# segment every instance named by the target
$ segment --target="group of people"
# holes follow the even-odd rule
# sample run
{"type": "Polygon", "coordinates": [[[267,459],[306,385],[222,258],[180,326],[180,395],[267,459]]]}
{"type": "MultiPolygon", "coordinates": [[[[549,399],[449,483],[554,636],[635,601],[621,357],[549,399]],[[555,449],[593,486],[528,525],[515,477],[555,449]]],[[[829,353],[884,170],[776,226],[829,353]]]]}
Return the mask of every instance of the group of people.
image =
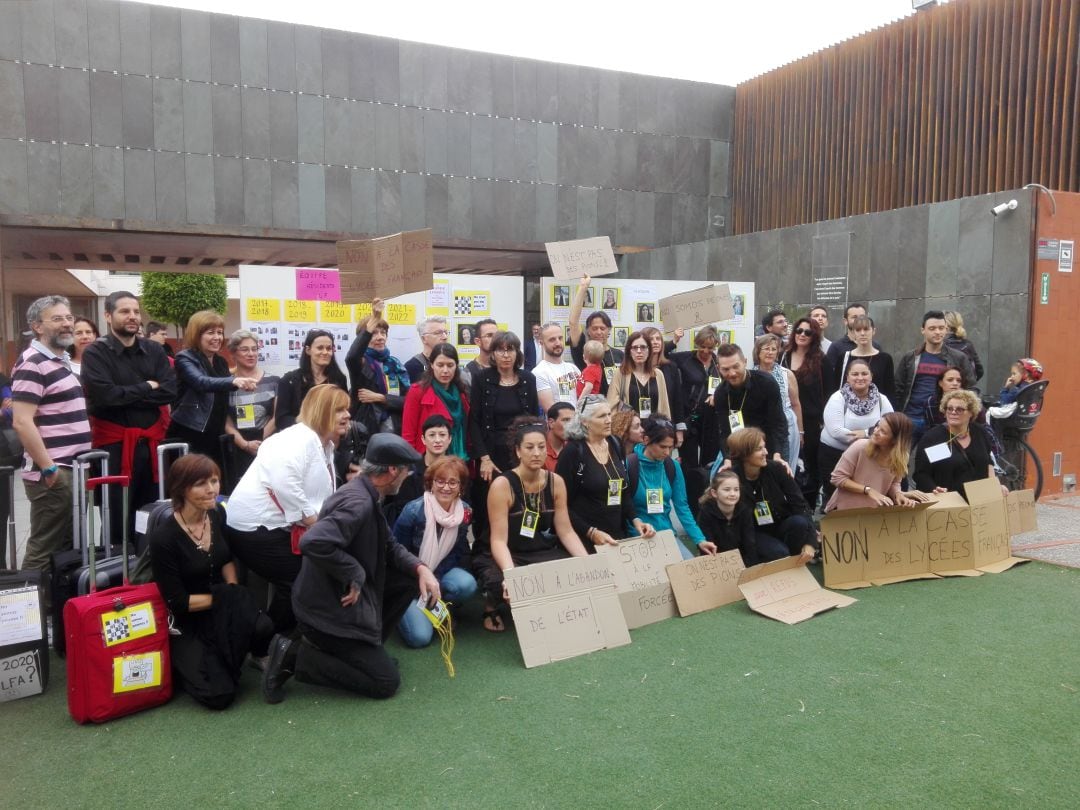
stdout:
{"type": "MultiPolygon", "coordinates": [[[[382,645],[395,627],[408,647],[427,646],[436,628],[428,616],[441,598],[454,609],[478,595],[484,630],[504,633],[510,617],[503,576],[512,567],[592,553],[596,547],[681,526],[683,557],[737,550],[747,565],[793,555],[809,563],[820,551],[813,517],[822,489],[825,510],[915,502],[923,496],[905,486],[914,453],[913,483],[923,492],[955,490],[992,472],[993,439],[972,386],[983,370],[956,313],[926,312],[920,345],[897,363],[874,342],[874,324],[860,304],[846,308],[846,335],[829,346],[823,335],[829,313],[821,306],[789,325],[782,312],[766,314],[749,362],[739,345],[719,342],[711,326],[697,331],[692,351],[680,352],[654,327],[632,333],[621,351],[610,346],[611,321],[602,309],[581,318],[591,280],[585,276],[571,305],[569,362],[561,323],[539,324],[526,344],[490,319],[475,324],[476,357],[463,369],[444,318],[430,317],[417,325],[422,350],[404,362],[390,354],[382,302],[376,299],[339,369],[332,334],[315,328],[306,336],[298,368],[277,378],[260,369],[257,337],[241,329],[226,339],[223,318],[213,311],[193,314],[174,360],[143,326],[138,299],[129,292],[112,293],[105,301],[106,334],[82,336],[66,299],[53,295],[35,301],[26,315],[35,338],[15,367],[12,384],[13,422],[27,453],[23,476],[32,511],[26,566],[42,568],[71,538],[71,463],[91,446],[109,451],[111,470],[130,477],[133,510],[157,498],[156,446],[167,440],[185,441],[193,452],[172,464],[164,481],[173,514],[146,537],[150,566],[180,630],[173,659],[178,683],[207,706],[223,709],[234,699],[245,655],[261,663],[265,699],[279,702],[289,678],[386,698],[399,688],[398,669],[382,645]],[[271,584],[270,601],[259,607],[242,583],[249,571],[271,584]]],[[[1035,368],[1021,361],[1012,389],[1030,382],[1035,368]]]]}

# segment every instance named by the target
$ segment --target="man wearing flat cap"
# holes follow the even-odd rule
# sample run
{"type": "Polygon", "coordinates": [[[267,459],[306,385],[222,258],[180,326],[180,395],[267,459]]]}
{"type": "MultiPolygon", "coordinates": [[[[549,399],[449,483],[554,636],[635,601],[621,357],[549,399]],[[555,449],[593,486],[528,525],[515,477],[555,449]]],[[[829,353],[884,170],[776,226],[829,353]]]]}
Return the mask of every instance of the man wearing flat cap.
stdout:
{"type": "Polygon", "coordinates": [[[293,587],[292,602],[301,636],[298,642],[279,634],[273,638],[263,678],[263,694],[268,703],[277,703],[284,699],[283,685],[294,673],[298,681],[347,690],[375,698],[389,698],[397,692],[401,680],[397,665],[382,645],[405,611],[409,603],[421,595],[431,606],[440,596],[439,582],[427,566],[394,540],[379,506],[381,498],[395,493],[421,457],[405,440],[395,434],[381,433],[371,437],[358,475],[325,501],[317,522],[305,533],[300,543],[302,567],[293,587]]]}

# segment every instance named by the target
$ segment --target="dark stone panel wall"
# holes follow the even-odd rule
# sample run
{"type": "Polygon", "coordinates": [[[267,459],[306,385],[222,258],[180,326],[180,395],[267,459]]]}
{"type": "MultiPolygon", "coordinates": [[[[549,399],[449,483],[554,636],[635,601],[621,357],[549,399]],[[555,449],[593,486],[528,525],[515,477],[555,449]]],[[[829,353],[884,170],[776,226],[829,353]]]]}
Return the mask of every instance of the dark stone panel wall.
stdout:
{"type": "MultiPolygon", "coordinates": [[[[1032,284],[1031,239],[1034,215],[1030,192],[1017,190],[812,224],[673,246],[621,258],[621,269],[631,277],[756,282],[756,320],[773,306],[782,304],[804,313],[815,303],[813,282],[815,261],[847,265],[848,301],[865,302],[877,326],[877,341],[896,358],[919,344],[921,317],[927,309],[957,310],[963,315],[969,339],[973,341],[987,371],[980,385],[985,390],[997,390],[1011,363],[1028,351],[1030,289],[1032,284]],[[1018,210],[996,218],[989,213],[992,206],[1010,199],[1019,201],[1018,210]]],[[[826,302],[830,315],[829,338],[841,336],[844,302],[826,302]]]]}
{"type": "Polygon", "coordinates": [[[0,213],[59,213],[146,219],[169,223],[347,230],[365,234],[430,225],[439,237],[512,243],[610,235],[616,244],[658,247],[728,234],[734,89],[448,48],[289,24],[109,0],[38,0],[0,3],[0,213]]]}

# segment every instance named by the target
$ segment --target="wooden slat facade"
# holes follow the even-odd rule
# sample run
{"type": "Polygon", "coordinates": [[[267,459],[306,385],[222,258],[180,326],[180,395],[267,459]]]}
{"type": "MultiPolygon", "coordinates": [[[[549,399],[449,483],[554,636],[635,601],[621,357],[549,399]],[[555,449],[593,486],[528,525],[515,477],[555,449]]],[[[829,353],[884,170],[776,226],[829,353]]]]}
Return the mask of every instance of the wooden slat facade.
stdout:
{"type": "Polygon", "coordinates": [[[734,233],[740,234],[1017,188],[1031,182],[1066,191],[1080,192],[1080,0],[955,0],[838,45],[737,86],[732,166],[734,233]]]}

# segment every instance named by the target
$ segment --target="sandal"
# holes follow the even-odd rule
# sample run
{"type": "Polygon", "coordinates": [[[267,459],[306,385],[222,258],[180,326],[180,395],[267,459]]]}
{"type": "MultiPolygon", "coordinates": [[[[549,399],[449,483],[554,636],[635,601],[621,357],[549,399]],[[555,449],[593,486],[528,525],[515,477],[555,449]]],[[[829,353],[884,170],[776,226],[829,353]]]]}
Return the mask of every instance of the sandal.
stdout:
{"type": "Polygon", "coordinates": [[[498,608],[494,609],[484,609],[482,616],[483,627],[487,632],[496,633],[503,633],[506,629],[505,624],[498,608]]]}

